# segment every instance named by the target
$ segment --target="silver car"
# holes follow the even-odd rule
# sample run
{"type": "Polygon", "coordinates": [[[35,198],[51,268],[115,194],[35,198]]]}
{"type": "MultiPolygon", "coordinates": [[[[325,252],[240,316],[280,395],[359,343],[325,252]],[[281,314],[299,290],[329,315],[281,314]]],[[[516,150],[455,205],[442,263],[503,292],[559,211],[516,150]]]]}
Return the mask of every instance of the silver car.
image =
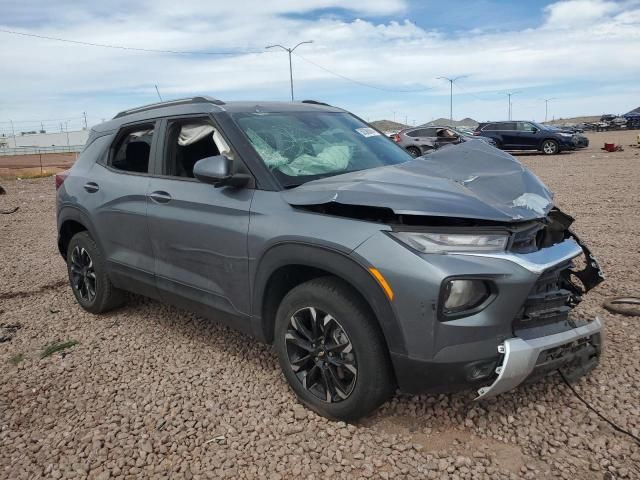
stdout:
{"type": "Polygon", "coordinates": [[[439,148],[446,146],[474,140],[483,141],[490,145],[495,146],[495,142],[491,139],[486,137],[477,137],[467,132],[448,126],[422,126],[402,130],[393,136],[394,141],[409,152],[414,157],[420,156],[430,153],[439,148]]]}
{"type": "Polygon", "coordinates": [[[598,365],[601,349],[601,320],[571,314],[586,292],[603,280],[593,255],[570,228],[572,218],[554,207],[550,191],[512,156],[478,141],[461,143],[417,159],[351,113],[316,102],[288,103],[223,102],[203,96],[130,109],[93,128],[83,152],[70,170],[56,176],[58,247],[67,264],[70,286],[80,306],[96,315],[122,305],[128,291],[180,306],[229,325],[275,347],[284,375],[300,401],[326,417],[349,420],[368,414],[399,389],[408,392],[476,387],[479,401],[513,388],[524,381],[560,369],[570,378],[581,375],[598,365]],[[587,255],[582,269],[572,259],[587,255]]]}

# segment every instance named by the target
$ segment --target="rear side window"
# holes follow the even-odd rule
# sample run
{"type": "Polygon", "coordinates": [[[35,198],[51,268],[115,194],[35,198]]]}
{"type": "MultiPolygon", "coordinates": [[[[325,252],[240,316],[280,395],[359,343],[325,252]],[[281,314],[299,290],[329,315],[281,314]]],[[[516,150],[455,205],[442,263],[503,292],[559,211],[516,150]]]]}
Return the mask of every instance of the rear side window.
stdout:
{"type": "Polygon", "coordinates": [[[149,169],[149,164],[152,141],[155,130],[154,124],[152,123],[125,129],[117,138],[112,150],[112,155],[109,164],[112,168],[123,171],[138,173],[148,173],[149,169]]]}
{"type": "Polygon", "coordinates": [[[511,131],[516,129],[516,125],[515,122],[500,122],[502,123],[497,123],[489,124],[486,128],[485,126],[484,130],[503,131],[511,131]]]}
{"type": "Polygon", "coordinates": [[[419,130],[415,130],[407,132],[407,135],[413,137],[418,137],[429,136],[429,131],[426,129],[417,129],[419,130]]]}

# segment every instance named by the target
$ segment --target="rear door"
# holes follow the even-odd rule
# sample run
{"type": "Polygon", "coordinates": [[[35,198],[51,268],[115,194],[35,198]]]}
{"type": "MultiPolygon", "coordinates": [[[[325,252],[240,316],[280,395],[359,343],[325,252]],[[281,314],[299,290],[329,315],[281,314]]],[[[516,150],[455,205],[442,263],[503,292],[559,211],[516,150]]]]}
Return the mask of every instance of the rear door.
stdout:
{"type": "Polygon", "coordinates": [[[501,146],[506,149],[515,149],[519,148],[521,141],[519,137],[519,133],[516,129],[516,122],[502,122],[497,124],[499,129],[498,131],[500,139],[501,146]]]}
{"type": "Polygon", "coordinates": [[[412,131],[411,135],[415,144],[423,150],[433,148],[434,143],[431,135],[435,129],[429,128],[421,128],[412,131]]]}
{"type": "Polygon", "coordinates": [[[157,121],[147,121],[142,123],[124,125],[115,137],[106,156],[93,166],[84,185],[84,190],[88,192],[85,206],[91,211],[93,223],[106,259],[112,281],[116,286],[155,298],[156,294],[153,276],[154,262],[147,223],[147,196],[150,178],[150,169],[155,155],[157,139],[157,121]]]}
{"type": "MultiPolygon", "coordinates": [[[[248,314],[250,310],[247,241],[250,207],[254,192],[252,188],[215,187],[198,181],[193,176],[193,166],[200,159],[222,153],[213,136],[214,131],[222,133],[210,117],[180,117],[164,119],[162,126],[163,134],[155,174],[150,180],[148,217],[152,249],[155,254],[156,284],[162,295],[179,304],[184,304],[198,311],[202,308],[209,308],[235,315],[248,314]]],[[[234,153],[234,162],[241,162],[234,153]]]]}

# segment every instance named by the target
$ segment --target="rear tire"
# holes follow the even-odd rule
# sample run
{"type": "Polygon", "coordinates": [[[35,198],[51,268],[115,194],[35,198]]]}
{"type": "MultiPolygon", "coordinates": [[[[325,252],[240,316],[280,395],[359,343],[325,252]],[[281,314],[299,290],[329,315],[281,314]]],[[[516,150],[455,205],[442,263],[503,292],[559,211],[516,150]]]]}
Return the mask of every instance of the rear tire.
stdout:
{"type": "Polygon", "coordinates": [[[125,300],[124,292],[114,287],[107,274],[104,257],[97,245],[88,232],[84,231],[73,236],[67,248],[67,263],[69,282],[75,297],[82,308],[94,314],[106,312],[122,305],[125,300]]]}
{"type": "Polygon", "coordinates": [[[275,344],[281,367],[287,380],[301,402],[319,414],[332,419],[345,420],[354,420],[369,414],[389,398],[395,388],[387,349],[376,320],[357,293],[348,284],[334,277],[321,277],[304,283],[291,290],[283,299],[276,315],[275,344]]]}
{"type": "Polygon", "coordinates": [[[560,151],[558,143],[554,140],[545,140],[542,144],[542,150],[543,154],[548,155],[558,154],[560,151]]]}
{"type": "Polygon", "coordinates": [[[406,148],[407,151],[411,156],[415,158],[421,156],[422,154],[421,150],[418,147],[410,146],[406,148]]]}

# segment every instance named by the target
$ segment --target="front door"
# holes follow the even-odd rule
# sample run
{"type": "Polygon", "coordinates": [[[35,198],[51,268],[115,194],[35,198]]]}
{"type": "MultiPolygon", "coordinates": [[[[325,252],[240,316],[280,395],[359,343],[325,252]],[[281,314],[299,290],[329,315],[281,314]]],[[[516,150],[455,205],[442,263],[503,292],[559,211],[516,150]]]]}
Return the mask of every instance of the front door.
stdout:
{"type": "Polygon", "coordinates": [[[200,159],[219,154],[221,149],[214,138],[216,128],[209,117],[203,118],[177,118],[165,120],[162,127],[164,133],[161,145],[161,159],[156,174],[150,179],[149,194],[148,219],[151,242],[155,257],[156,284],[161,293],[182,303],[208,307],[237,316],[250,313],[247,241],[250,207],[254,191],[248,188],[216,187],[198,181],[193,176],[193,166],[200,159]]]}

